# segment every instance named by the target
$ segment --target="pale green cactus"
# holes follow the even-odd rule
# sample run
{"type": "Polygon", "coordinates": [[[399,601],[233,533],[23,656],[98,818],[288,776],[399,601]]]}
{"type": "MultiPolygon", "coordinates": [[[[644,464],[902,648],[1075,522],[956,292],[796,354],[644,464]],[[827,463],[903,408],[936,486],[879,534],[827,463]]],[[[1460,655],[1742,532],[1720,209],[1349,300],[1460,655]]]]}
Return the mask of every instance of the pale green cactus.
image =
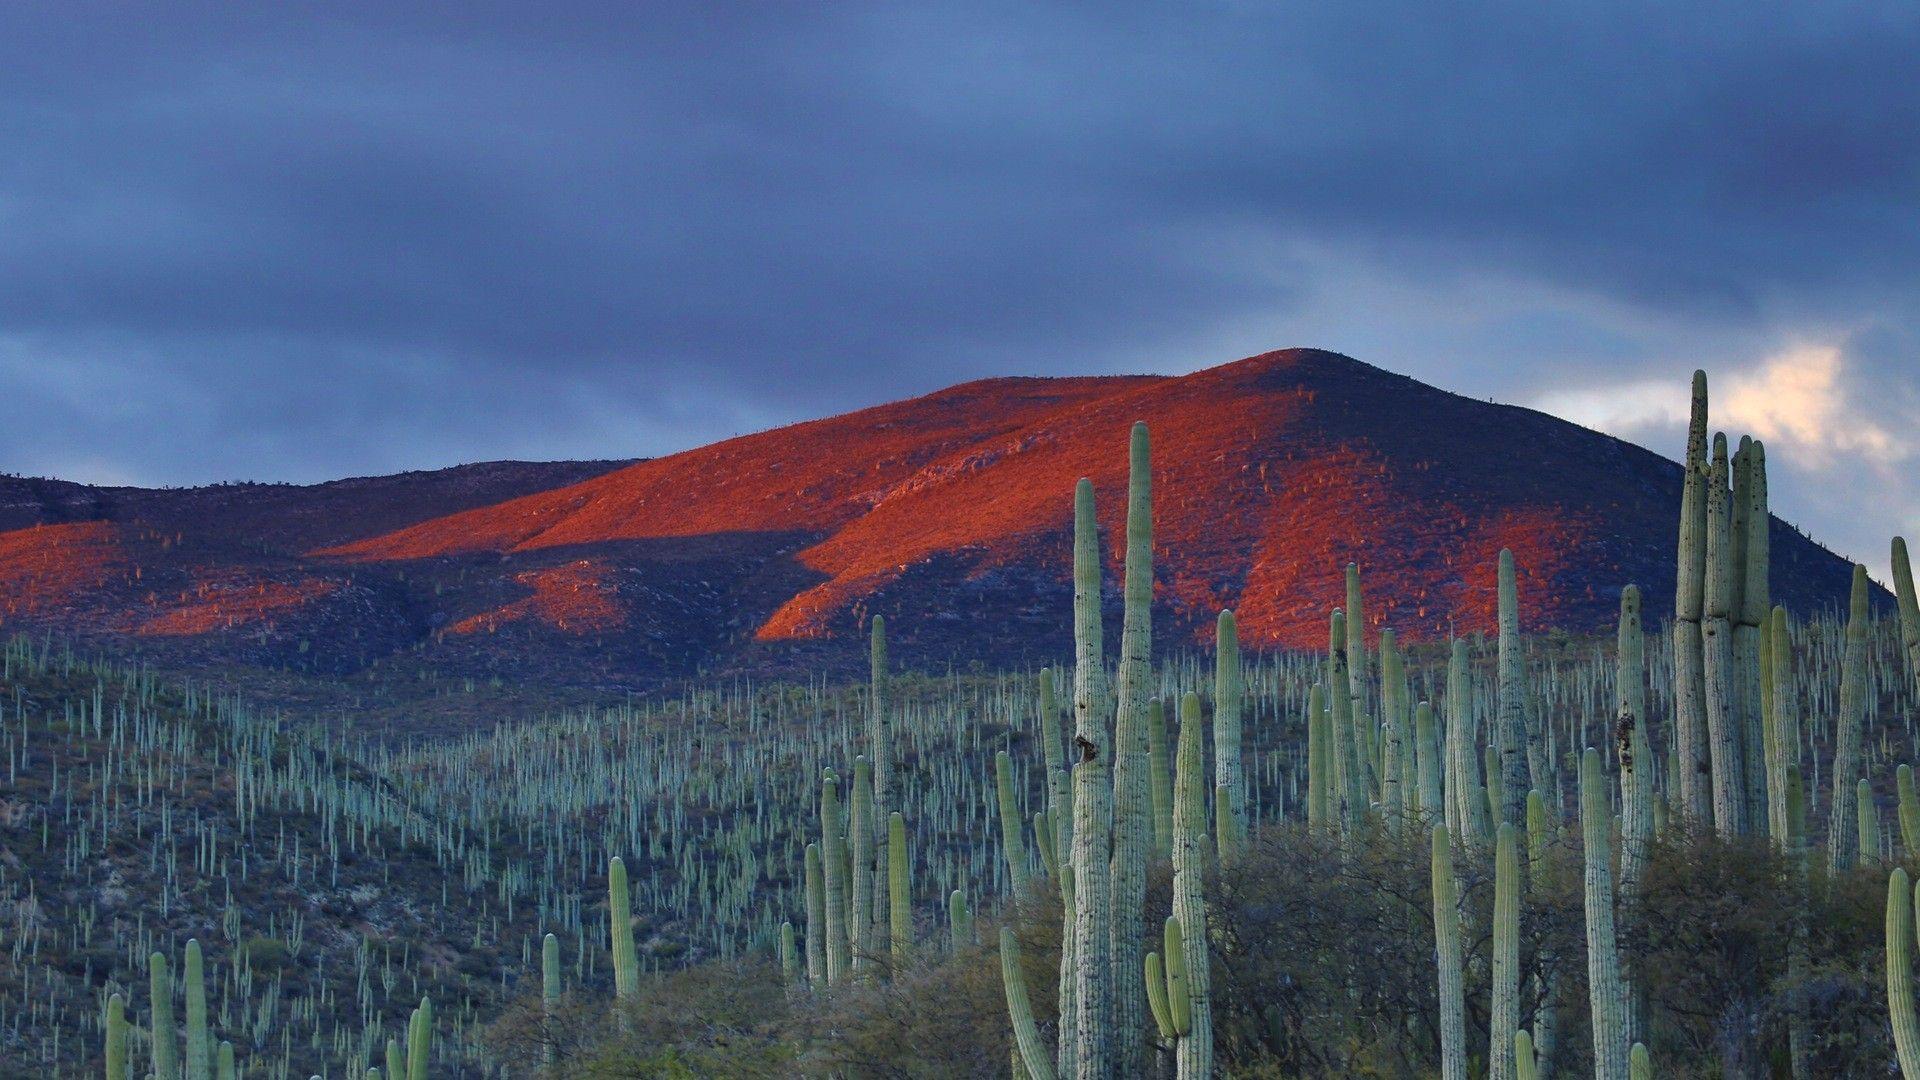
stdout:
{"type": "Polygon", "coordinates": [[[1706,571],[1709,468],[1707,458],[1708,388],[1704,371],[1694,371],[1679,531],[1674,633],[1674,771],[1680,782],[1676,808],[1682,821],[1694,829],[1712,825],[1711,769],[1707,741],[1704,643],[1702,629],[1706,583],[1706,571]]]}
{"type": "Polygon", "coordinates": [[[1224,865],[1232,862],[1244,843],[1248,826],[1241,748],[1243,731],[1242,708],[1245,693],[1236,617],[1232,610],[1222,610],[1217,618],[1213,729],[1215,764],[1213,787],[1225,796],[1224,809],[1217,814],[1221,824],[1216,830],[1216,846],[1224,865]]]}
{"type": "Polygon", "coordinates": [[[889,938],[892,965],[897,969],[904,965],[909,956],[913,942],[911,864],[903,815],[896,811],[890,814],[888,826],[889,922],[889,938]]]}
{"type": "Polygon", "coordinates": [[[1440,824],[1432,829],[1432,896],[1438,978],[1439,1026],[1441,1049],[1442,1080],[1466,1080],[1466,1036],[1464,991],[1457,887],[1450,836],[1446,825],[1440,824]]]}
{"type": "Polygon", "coordinates": [[[186,1053],[185,1068],[187,1080],[211,1080],[213,1045],[210,1036],[202,949],[197,939],[189,939],[186,945],[183,969],[186,1022],[186,1053]]]}
{"type": "Polygon", "coordinates": [[[1705,604],[1701,626],[1704,665],[1705,707],[1712,775],[1713,818],[1716,831],[1726,839],[1747,833],[1746,811],[1748,792],[1745,780],[1744,719],[1738,707],[1739,674],[1736,669],[1731,616],[1734,599],[1734,570],[1730,544],[1731,539],[1728,448],[1724,434],[1715,433],[1707,489],[1705,604]]]}
{"type": "Polygon", "coordinates": [[[1519,1016],[1520,957],[1519,952],[1520,871],[1517,831],[1513,823],[1499,822],[1496,841],[1494,905],[1492,931],[1490,1034],[1490,1080],[1511,1080],[1515,1075],[1513,1043],[1515,1033],[1520,1031],[1519,1016]]]}
{"type": "Polygon", "coordinates": [[[178,1075],[178,1049],[173,1002],[173,986],[167,958],[158,950],[149,955],[149,974],[151,1009],[150,1040],[153,1069],[157,1076],[170,1079],[178,1075]]]}
{"type": "Polygon", "coordinates": [[[1869,630],[1868,583],[1865,567],[1855,564],[1842,664],[1838,717],[1835,724],[1832,794],[1828,835],[1829,868],[1835,873],[1853,867],[1858,855],[1856,788],[1851,781],[1859,777],[1862,730],[1868,692],[1868,634],[1869,630]]]}
{"type": "Polygon", "coordinates": [[[413,1012],[409,1022],[407,1052],[408,1080],[428,1080],[433,1024],[431,1000],[423,995],[419,1006],[413,1012]]]}
{"type": "Polygon", "coordinates": [[[1176,1050],[1179,1080],[1208,1080],[1213,1074],[1213,1042],[1206,910],[1202,890],[1206,867],[1205,761],[1199,696],[1189,692],[1182,700],[1180,734],[1176,767],[1173,916],[1179,924],[1187,991],[1188,1023],[1176,1050]]]}
{"type": "Polygon", "coordinates": [[[638,967],[633,938],[629,878],[623,859],[615,855],[609,862],[609,902],[608,917],[617,999],[623,1003],[630,1002],[637,992],[638,980],[638,967]]]}
{"type": "Polygon", "coordinates": [[[826,985],[826,919],[824,874],[820,846],[816,843],[808,843],[804,853],[804,881],[806,920],[806,934],[805,943],[808,982],[817,989],[826,985]]]}
{"type": "Polygon", "coordinates": [[[1489,767],[1486,781],[1497,802],[1495,821],[1524,827],[1525,793],[1537,783],[1545,783],[1544,775],[1534,777],[1528,756],[1527,691],[1519,625],[1516,570],[1511,550],[1500,550],[1497,574],[1497,658],[1495,747],[1498,755],[1498,769],[1489,767]]]}
{"type": "Polygon", "coordinates": [[[1000,956],[1004,990],[1014,1034],[1018,1058],[1030,1080],[1055,1080],[1054,1065],[1040,1037],[1021,970],[1018,943],[1011,927],[1003,925],[1000,930],[1000,956]]]}
{"type": "Polygon", "coordinates": [[[1157,858],[1170,858],[1172,841],[1172,763],[1163,701],[1156,696],[1150,703],[1148,716],[1150,788],[1155,850],[1157,858]]]}
{"type": "Polygon", "coordinates": [[[1627,1074],[1626,995],[1621,982],[1615,934],[1610,843],[1612,819],[1599,751],[1589,746],[1583,754],[1580,773],[1583,842],[1585,857],[1584,894],[1591,1018],[1596,1080],[1625,1080],[1627,1074]]]}
{"type": "Polygon", "coordinates": [[[1905,868],[1896,867],[1889,876],[1885,914],[1885,946],[1887,993],[1892,1031],[1901,1072],[1906,1077],[1920,1076],[1920,1022],[1917,1018],[1911,971],[1915,930],[1914,915],[1915,895],[1905,868]]]}
{"type": "Polygon", "coordinates": [[[1002,749],[995,754],[996,795],[1002,842],[1002,849],[1013,890],[1017,893],[1024,891],[1027,885],[1028,870],[1019,810],[1016,799],[1011,756],[1002,749]]]}
{"type": "Polygon", "coordinates": [[[106,1012],[104,1062],[106,1080],[128,1080],[128,1026],[125,1009],[125,1001],[119,993],[114,993],[109,998],[106,1012]]]}
{"type": "Polygon", "coordinates": [[[1153,838],[1152,832],[1147,710],[1153,683],[1151,664],[1151,607],[1153,587],[1152,494],[1149,435],[1145,423],[1134,423],[1131,433],[1123,590],[1123,630],[1117,669],[1113,780],[1110,977],[1114,1035],[1109,1040],[1111,1065],[1120,1076],[1138,1075],[1144,1068],[1141,1040],[1117,1035],[1142,1030],[1146,1022],[1143,962],[1145,952],[1143,914],[1153,838]]]}
{"type": "Polygon", "coordinates": [[[1111,738],[1106,724],[1101,615],[1101,566],[1091,481],[1081,478],[1075,491],[1074,598],[1076,656],[1074,705],[1076,762],[1073,768],[1073,853],[1076,899],[1073,933],[1074,969],[1072,1057],[1078,1077],[1105,1077],[1111,1073],[1112,1013],[1110,821],[1112,804],[1111,738]]]}

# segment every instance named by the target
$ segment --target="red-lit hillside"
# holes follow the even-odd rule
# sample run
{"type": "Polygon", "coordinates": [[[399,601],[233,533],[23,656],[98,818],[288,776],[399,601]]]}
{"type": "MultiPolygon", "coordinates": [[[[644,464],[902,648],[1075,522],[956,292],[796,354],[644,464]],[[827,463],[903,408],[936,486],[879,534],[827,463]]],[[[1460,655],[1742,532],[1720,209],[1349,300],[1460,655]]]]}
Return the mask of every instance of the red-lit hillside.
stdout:
{"type": "MultiPolygon", "coordinates": [[[[1601,629],[1612,621],[1620,584],[1641,583],[1654,613],[1668,601],[1680,468],[1654,454],[1533,411],[1468,400],[1329,352],[1295,350],[1268,354],[1186,376],[992,380],[625,466],[581,464],[549,485],[519,472],[490,499],[484,485],[437,482],[438,506],[394,478],[362,507],[337,489],[316,512],[319,488],[230,488],[226,515],[180,509],[209,490],[120,494],[114,508],[85,514],[83,496],[64,491],[60,521],[110,520],[114,529],[0,533],[0,588],[9,621],[139,637],[200,638],[200,656],[275,637],[327,671],[350,671],[403,648],[454,670],[618,686],[711,669],[853,658],[869,612],[889,614],[898,652],[909,660],[1013,662],[1062,657],[1068,650],[1070,492],[1079,475],[1094,479],[1112,575],[1118,574],[1127,427],[1144,418],[1154,435],[1160,645],[1202,642],[1218,608],[1237,608],[1245,641],[1261,647],[1322,645],[1348,560],[1364,567],[1370,626],[1392,625],[1412,639],[1491,627],[1495,554],[1508,546],[1522,567],[1523,617],[1529,628],[1601,629]],[[55,580],[69,599],[50,606],[44,597],[55,580]]],[[[1839,559],[1775,522],[1776,597],[1802,609],[1842,595],[1848,570],[1839,559]]],[[[19,514],[32,500],[0,497],[0,514],[19,514]]]]}

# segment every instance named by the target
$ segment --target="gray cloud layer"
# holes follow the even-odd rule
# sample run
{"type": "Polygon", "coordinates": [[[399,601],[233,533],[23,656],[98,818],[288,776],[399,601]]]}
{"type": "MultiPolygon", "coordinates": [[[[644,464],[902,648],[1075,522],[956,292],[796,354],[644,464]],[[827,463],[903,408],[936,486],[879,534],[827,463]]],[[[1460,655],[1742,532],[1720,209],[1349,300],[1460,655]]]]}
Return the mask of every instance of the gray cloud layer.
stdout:
{"type": "Polygon", "coordinates": [[[1842,498],[1834,481],[1913,452],[1919,335],[1920,13],[1910,3],[1737,10],[1711,5],[1218,5],[582,5],[313,6],[254,15],[167,6],[12,6],[0,15],[0,450],[10,470],[154,483],[244,477],[306,479],[495,457],[644,455],[992,373],[1191,369],[1280,345],[1320,344],[1469,393],[1566,407],[1671,452],[1670,402],[1645,395],[1699,365],[1754,380],[1795,349],[1835,349],[1830,425],[1877,424],[1893,441],[1775,456],[1813,531],[1866,558],[1920,506],[1900,468],[1842,498]]]}

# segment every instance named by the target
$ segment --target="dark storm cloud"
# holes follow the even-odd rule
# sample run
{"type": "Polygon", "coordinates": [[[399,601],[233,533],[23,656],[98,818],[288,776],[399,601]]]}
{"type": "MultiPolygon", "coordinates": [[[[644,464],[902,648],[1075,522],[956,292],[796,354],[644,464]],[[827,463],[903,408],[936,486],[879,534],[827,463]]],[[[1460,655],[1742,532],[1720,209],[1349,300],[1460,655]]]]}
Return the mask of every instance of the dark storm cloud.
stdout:
{"type": "Polygon", "coordinates": [[[1920,14],[1909,4],[1775,10],[1704,5],[862,5],[333,5],[236,13],[219,7],[13,6],[0,15],[0,443],[10,469],[156,482],[324,476],[500,456],[616,456],[650,453],[992,373],[1194,368],[1283,344],[1320,344],[1470,392],[1520,399],[1707,364],[1747,365],[1811,337],[1847,349],[1848,376],[1912,404],[1920,192],[1920,14]]]}

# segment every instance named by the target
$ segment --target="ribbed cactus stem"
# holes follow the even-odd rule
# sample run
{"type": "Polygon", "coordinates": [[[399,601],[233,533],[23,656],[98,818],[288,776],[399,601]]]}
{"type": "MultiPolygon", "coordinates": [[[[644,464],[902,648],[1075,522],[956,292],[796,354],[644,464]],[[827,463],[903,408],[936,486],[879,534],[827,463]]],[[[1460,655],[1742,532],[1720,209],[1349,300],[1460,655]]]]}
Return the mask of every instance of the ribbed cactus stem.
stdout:
{"type": "Polygon", "coordinates": [[[1750,833],[1768,833],[1768,785],[1761,667],[1762,625],[1768,621],[1770,609],[1770,553],[1768,493],[1763,443],[1742,437],[1736,519],[1737,557],[1732,571],[1738,580],[1734,618],[1734,646],[1739,683],[1736,695],[1744,725],[1742,743],[1745,753],[1744,777],[1747,785],[1746,817],[1750,833]]]}
{"type": "MultiPolygon", "coordinates": [[[[237,1080],[238,1074],[235,1049],[231,1041],[223,1041],[219,1044],[217,1056],[217,1080],[237,1080]]],[[[369,1069],[369,1075],[378,1080],[377,1070],[369,1069]]]]}
{"type": "Polygon", "coordinates": [[[431,1000],[423,995],[419,1005],[410,1018],[407,1053],[408,1080],[428,1080],[433,1020],[431,1000]]]}
{"type": "Polygon", "coordinates": [[[118,992],[110,996],[107,1004],[105,1028],[104,1064],[106,1080],[128,1080],[128,1026],[124,999],[118,992]]]}
{"type": "Polygon", "coordinates": [[[1442,1080],[1466,1080],[1466,1037],[1464,992],[1457,887],[1450,834],[1443,823],[1432,829],[1432,897],[1436,952],[1442,1080]]]}
{"type": "Polygon", "coordinates": [[[1517,1080],[1537,1080],[1538,1074],[1535,1051],[1532,1037],[1524,1028],[1514,1032],[1511,1040],[1515,1066],[1514,1074],[1517,1080]]]}
{"type": "Polygon", "coordinates": [[[1702,631],[1706,717],[1711,761],[1714,825],[1721,837],[1735,837],[1745,834],[1747,789],[1744,778],[1743,721],[1736,698],[1738,675],[1735,669],[1731,619],[1733,576],[1729,514],[1729,470],[1727,444],[1724,434],[1715,433],[1707,489],[1705,598],[1702,631]]]}
{"type": "Polygon", "coordinates": [[[996,795],[1002,842],[1002,851],[1007,864],[1010,883],[1016,893],[1024,891],[1027,883],[1027,861],[1024,847],[1020,813],[1016,799],[1011,756],[1002,749],[995,756],[996,795]]]}
{"type": "Polygon", "coordinates": [[[1708,392],[1705,372],[1694,371],[1679,531],[1674,639],[1674,750],[1681,787],[1677,808],[1683,821],[1696,828],[1712,825],[1711,767],[1707,745],[1706,695],[1702,628],[1706,583],[1708,462],[1707,457],[1708,392]]]}
{"type": "Polygon", "coordinates": [[[805,948],[808,980],[810,985],[816,988],[826,985],[826,913],[824,875],[820,846],[816,843],[808,843],[804,856],[804,879],[806,926],[805,948]]]}
{"type": "MultiPolygon", "coordinates": [[[[1653,765],[1647,731],[1648,718],[1640,590],[1630,584],[1622,590],[1616,653],[1616,701],[1615,746],[1620,766],[1621,804],[1621,840],[1620,875],[1621,919],[1633,919],[1653,831],[1653,765]]],[[[1628,987],[1627,1042],[1637,1041],[1644,1035],[1640,985],[1628,959],[1622,957],[1622,981],[1628,987]]]]}
{"type": "Polygon", "coordinates": [[[825,901],[826,959],[826,979],[829,986],[839,984],[850,972],[850,963],[847,912],[849,893],[846,870],[848,858],[842,824],[838,776],[830,769],[823,773],[821,803],[822,857],[825,901]]]}
{"type": "Polygon", "coordinates": [[[1448,754],[1447,793],[1450,815],[1447,823],[1451,833],[1460,836],[1463,841],[1472,842],[1478,839],[1474,827],[1481,811],[1475,806],[1480,786],[1478,752],[1475,735],[1474,698],[1467,642],[1457,638],[1452,641],[1447,678],[1448,709],[1447,716],[1448,754]]]}
{"type": "Polygon", "coordinates": [[[1417,805],[1422,818],[1429,826],[1443,819],[1444,809],[1443,763],[1431,703],[1423,700],[1416,707],[1414,713],[1415,749],[1418,784],[1417,805]]]}
{"type": "Polygon", "coordinates": [[[1064,755],[1059,719],[1060,709],[1057,698],[1056,675],[1052,667],[1041,670],[1039,682],[1043,753],[1048,782],[1049,816],[1054,828],[1056,848],[1055,860],[1060,866],[1071,862],[1073,822],[1071,764],[1064,755]]]}
{"type": "Polygon", "coordinates": [[[889,941],[892,966],[897,969],[904,965],[910,954],[913,936],[911,905],[912,895],[911,864],[903,815],[896,811],[888,816],[888,857],[889,941]]]}
{"type": "Polygon", "coordinates": [[[1916,590],[1907,544],[1903,537],[1895,536],[1892,541],[1892,573],[1898,607],[1899,627],[1910,692],[1920,693],[1920,600],[1916,600],[1916,590]]]}
{"type": "MultiPolygon", "coordinates": [[[[852,786],[849,796],[850,811],[847,830],[850,863],[849,888],[848,940],[851,970],[863,974],[870,965],[873,949],[871,938],[875,912],[874,882],[875,848],[874,810],[871,762],[864,756],[857,756],[855,762],[852,786]]],[[[1017,840],[1019,830],[1016,816],[1015,835],[1017,840]]]]}
{"type": "Polygon", "coordinates": [[[1308,751],[1308,788],[1306,814],[1309,826],[1315,829],[1326,829],[1332,826],[1332,785],[1330,717],[1326,709],[1323,686],[1317,682],[1310,688],[1307,707],[1308,751]]]}
{"type": "Polygon", "coordinates": [[[404,1078],[406,1074],[403,1048],[399,1040],[394,1038],[389,1038],[386,1043],[385,1052],[385,1058],[388,1078],[404,1078]]]}
{"type": "Polygon", "coordinates": [[[1916,796],[1912,766],[1902,763],[1896,771],[1896,781],[1899,823],[1904,851],[1909,859],[1920,858],[1920,796],[1916,796]]]}
{"type": "Polygon", "coordinates": [[[1153,590],[1152,499],[1149,435],[1145,423],[1135,423],[1131,432],[1123,591],[1123,629],[1116,677],[1117,703],[1114,744],[1112,843],[1111,968],[1114,1036],[1109,1054],[1116,1073],[1135,1076],[1144,1070],[1142,1041],[1134,1035],[1145,1027],[1144,953],[1144,912],[1152,836],[1148,759],[1147,706],[1153,682],[1151,667],[1151,606],[1153,590]]]}
{"type": "Polygon", "coordinates": [[[1034,1018],[1022,971],[1017,940],[1011,927],[1003,925],[1000,930],[1000,956],[1004,990],[1019,1058],[1030,1080],[1055,1080],[1054,1065],[1040,1036],[1034,1018]]]}
{"type": "Polygon", "coordinates": [[[1861,742],[1868,687],[1868,580],[1864,566],[1855,564],[1842,662],[1839,709],[1835,727],[1835,753],[1831,785],[1832,793],[1828,835],[1829,867],[1836,872],[1851,868],[1858,858],[1855,781],[1859,778],[1861,742]]]}
{"type": "Polygon", "coordinates": [[[1342,837],[1346,838],[1357,828],[1362,815],[1361,779],[1348,666],[1345,612],[1335,608],[1330,618],[1328,675],[1327,680],[1330,715],[1329,729],[1332,737],[1329,749],[1332,759],[1330,800],[1334,823],[1342,837]]]}
{"type": "Polygon", "coordinates": [[[1150,703],[1148,715],[1150,788],[1155,850],[1157,857],[1170,859],[1172,840],[1172,762],[1168,736],[1165,707],[1162,700],[1156,696],[1150,703]]]}
{"type": "MultiPolygon", "coordinates": [[[[542,1056],[549,1073],[553,1072],[558,1060],[558,1049],[554,1028],[562,992],[558,939],[554,933],[546,933],[542,942],[542,1009],[543,1015],[542,1056]]],[[[783,962],[790,967],[792,963],[790,959],[792,931],[790,923],[783,923],[783,962]]],[[[794,976],[790,969],[786,974],[790,982],[794,976]]]]}
{"type": "Polygon", "coordinates": [[[1112,1074],[1113,1011],[1110,948],[1111,923],[1110,824],[1112,803],[1111,742],[1105,719],[1101,633],[1101,566],[1091,481],[1081,478],[1075,491],[1074,601],[1076,656],[1075,683],[1074,847],[1071,862],[1075,873],[1076,913],[1074,927],[1075,999],[1074,1064],[1080,1080],[1103,1080],[1112,1074]]]}
{"type": "Polygon", "coordinates": [[[1534,784],[1528,757],[1527,692],[1519,626],[1516,568],[1511,550],[1500,550],[1497,577],[1497,655],[1496,668],[1497,712],[1496,741],[1500,763],[1498,782],[1489,769],[1488,784],[1499,794],[1499,812],[1496,820],[1523,828],[1525,794],[1534,784]]]}
{"type": "Polygon", "coordinates": [[[873,853],[870,861],[856,861],[860,874],[870,882],[869,910],[873,919],[861,927],[861,944],[868,959],[879,954],[881,923],[888,911],[889,857],[885,832],[893,788],[894,752],[885,618],[877,614],[871,619],[870,640],[870,700],[867,756],[871,764],[867,842],[873,853]]]}
{"type": "Polygon", "coordinates": [[[630,1001],[638,991],[638,966],[633,937],[628,873],[622,859],[616,855],[610,860],[608,877],[609,897],[608,919],[617,999],[623,1003],[630,1001]]]}
{"type": "MultiPolygon", "coordinates": [[[[1205,1080],[1213,1076],[1213,1043],[1206,911],[1202,888],[1206,867],[1205,752],[1201,732],[1201,708],[1198,696],[1189,692],[1182,698],[1180,731],[1176,767],[1173,916],[1178,921],[1185,966],[1189,1019],[1177,1050],[1177,1073],[1180,1080],[1205,1080]]],[[[1177,1018],[1179,1004],[1169,1003],[1177,1018]]]]}
{"type": "Polygon", "coordinates": [[[156,950],[149,957],[149,975],[151,1011],[150,1036],[153,1071],[157,1076],[171,1080],[178,1076],[178,1036],[174,1011],[173,984],[166,955],[156,950]]]}
{"type": "Polygon", "coordinates": [[[1629,1059],[1629,1080],[1653,1080],[1653,1073],[1649,1051],[1643,1043],[1635,1043],[1630,1050],[1629,1059]]]}
{"type": "Polygon", "coordinates": [[[1512,1080],[1515,1074],[1513,1059],[1513,1038],[1519,1030],[1519,949],[1520,871],[1517,831],[1512,823],[1502,822],[1498,825],[1495,862],[1495,884],[1492,932],[1490,1027],[1490,1080],[1512,1080]]]}
{"type": "Polygon", "coordinates": [[[1216,843],[1223,865],[1232,865],[1246,836],[1248,825],[1241,751],[1243,731],[1242,709],[1244,685],[1236,616],[1231,610],[1222,610],[1217,618],[1213,740],[1215,753],[1214,788],[1225,796],[1224,811],[1218,814],[1221,824],[1217,830],[1216,843]]]}
{"type": "Polygon", "coordinates": [[[1348,563],[1345,573],[1345,602],[1346,660],[1355,754],[1357,769],[1355,777],[1359,791],[1358,805],[1363,813],[1380,797],[1375,754],[1378,750],[1375,725],[1368,715],[1369,697],[1368,657],[1365,642],[1365,619],[1360,574],[1357,564],[1348,563]]]}
{"type": "Polygon", "coordinates": [[[1404,672],[1396,645],[1396,637],[1392,628],[1383,628],[1379,640],[1381,683],[1381,704],[1380,727],[1382,742],[1381,767],[1381,803],[1388,821],[1397,832],[1401,828],[1414,795],[1403,786],[1403,758],[1406,752],[1403,710],[1404,672]]]}
{"type": "Polygon", "coordinates": [[[1889,876],[1885,912],[1885,945],[1887,996],[1896,1051],[1901,1071],[1904,1077],[1920,1077],[1920,1019],[1916,1019],[1916,1010],[1911,970],[1915,931],[1914,912],[1915,896],[1905,869],[1896,867],[1889,876]]]}
{"type": "Polygon", "coordinates": [[[956,889],[949,894],[948,905],[951,951],[957,954],[973,944],[972,918],[965,895],[962,890],[956,889]]]}
{"type": "Polygon", "coordinates": [[[1077,1030],[1077,1006],[1078,965],[1074,931],[1077,918],[1076,872],[1070,863],[1062,866],[1059,879],[1062,907],[1063,930],[1057,988],[1059,1019],[1057,1026],[1059,1034],[1057,1050],[1058,1073],[1062,1076],[1076,1076],[1078,1043],[1074,1035],[1077,1030]]]}
{"type": "Polygon", "coordinates": [[[210,1035],[202,949],[197,939],[191,939],[186,943],[183,969],[186,1023],[186,1080],[211,1080],[213,1044],[210,1035]]]}
{"type": "Polygon", "coordinates": [[[1596,1080],[1625,1080],[1627,1073],[1626,996],[1620,977],[1615,933],[1610,843],[1612,817],[1599,751],[1589,746],[1582,757],[1580,780],[1583,843],[1585,860],[1584,894],[1591,1018],[1596,1080]]]}
{"type": "Polygon", "coordinates": [[[1878,811],[1873,799],[1871,786],[1868,780],[1862,778],[1856,782],[1856,801],[1858,824],[1858,841],[1860,856],[1863,862],[1877,862],[1880,855],[1879,824],[1878,811]]]}

